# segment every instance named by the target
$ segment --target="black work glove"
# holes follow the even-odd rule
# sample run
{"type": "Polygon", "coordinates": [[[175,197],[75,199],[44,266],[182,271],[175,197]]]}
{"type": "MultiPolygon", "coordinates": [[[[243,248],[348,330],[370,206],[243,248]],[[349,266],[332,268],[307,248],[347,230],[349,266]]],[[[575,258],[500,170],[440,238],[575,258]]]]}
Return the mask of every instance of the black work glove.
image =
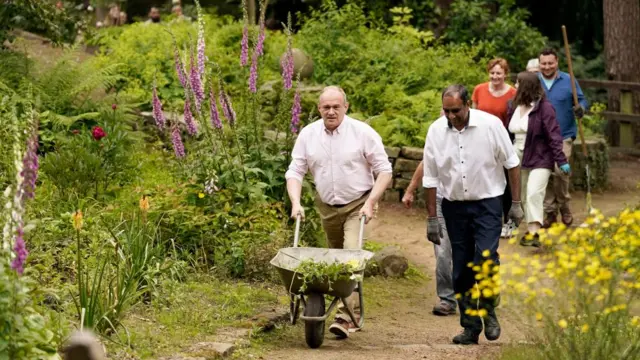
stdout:
{"type": "Polygon", "coordinates": [[[441,227],[437,217],[429,217],[427,224],[427,239],[431,242],[439,246],[441,243],[440,239],[443,237],[442,227],[441,227]]]}
{"type": "Polygon", "coordinates": [[[578,105],[573,107],[574,115],[578,118],[583,118],[584,114],[584,108],[580,105],[578,105]]]}

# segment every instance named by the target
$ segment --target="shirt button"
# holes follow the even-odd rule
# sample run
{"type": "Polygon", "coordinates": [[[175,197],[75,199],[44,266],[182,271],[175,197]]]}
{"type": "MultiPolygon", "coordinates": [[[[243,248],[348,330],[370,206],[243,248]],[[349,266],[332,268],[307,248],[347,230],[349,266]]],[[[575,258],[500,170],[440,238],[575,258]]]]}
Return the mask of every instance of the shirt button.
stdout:
{"type": "Polygon", "coordinates": [[[459,147],[462,149],[462,146],[459,147]]]}
{"type": "Polygon", "coordinates": [[[465,189],[465,192],[467,192],[467,189],[465,189]]]}

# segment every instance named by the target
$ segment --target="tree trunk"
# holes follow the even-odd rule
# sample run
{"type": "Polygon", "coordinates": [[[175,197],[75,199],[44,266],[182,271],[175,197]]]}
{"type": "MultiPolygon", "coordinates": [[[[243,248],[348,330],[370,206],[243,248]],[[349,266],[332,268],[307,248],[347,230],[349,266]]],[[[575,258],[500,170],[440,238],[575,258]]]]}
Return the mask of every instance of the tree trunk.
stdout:
{"type": "MultiPolygon", "coordinates": [[[[603,0],[605,63],[607,76],[609,80],[633,82],[640,82],[640,33],[640,0],[603,0]]],[[[621,112],[620,103],[620,90],[609,90],[608,105],[609,111],[621,112]]],[[[619,124],[608,123],[607,133],[611,145],[615,146],[619,145],[619,134],[620,128],[619,124]]],[[[633,112],[640,115],[640,93],[635,93],[633,101],[633,112]]],[[[635,141],[638,142],[639,131],[636,124],[635,141]]]]}

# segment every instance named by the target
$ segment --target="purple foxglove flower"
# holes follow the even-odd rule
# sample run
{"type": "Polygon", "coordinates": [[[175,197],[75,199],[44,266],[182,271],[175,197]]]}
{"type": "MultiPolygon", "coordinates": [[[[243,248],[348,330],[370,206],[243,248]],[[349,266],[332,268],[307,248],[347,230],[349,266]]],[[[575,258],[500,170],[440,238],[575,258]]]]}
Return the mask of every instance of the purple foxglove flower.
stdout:
{"type": "Polygon", "coordinates": [[[204,79],[206,58],[205,53],[205,46],[204,25],[204,21],[200,12],[200,7],[198,3],[198,28],[197,51],[197,65],[199,76],[204,79]]]}
{"type": "Polygon", "coordinates": [[[258,55],[263,55],[263,51],[265,38],[266,34],[265,29],[264,20],[262,20],[260,26],[260,30],[257,43],[256,46],[256,50],[255,50],[258,55]]]}
{"type": "Polygon", "coordinates": [[[162,105],[157,95],[157,90],[155,85],[154,83],[153,94],[152,102],[153,108],[153,116],[155,120],[156,124],[161,131],[165,129],[164,128],[166,121],[164,114],[162,110],[162,105]]]}
{"type": "Polygon", "coordinates": [[[291,129],[292,133],[297,133],[299,125],[301,112],[301,98],[299,89],[297,89],[295,93],[294,100],[292,107],[291,129]]]}
{"type": "Polygon", "coordinates": [[[289,49],[286,55],[283,59],[281,64],[282,70],[282,74],[284,89],[288,90],[292,88],[292,84],[294,69],[294,64],[292,51],[289,49]]]}
{"type": "Polygon", "coordinates": [[[38,172],[39,164],[37,151],[38,149],[38,139],[37,126],[28,140],[25,154],[23,158],[23,167],[21,174],[23,178],[22,187],[22,202],[27,198],[33,198],[35,193],[36,183],[38,172]]]}
{"type": "Polygon", "coordinates": [[[224,115],[227,119],[232,127],[235,125],[236,115],[233,109],[232,105],[231,100],[228,94],[221,89],[220,92],[219,97],[223,112],[224,115]]]}
{"type": "Polygon", "coordinates": [[[252,57],[252,62],[250,71],[249,82],[249,88],[251,92],[256,93],[257,91],[257,78],[258,68],[257,70],[258,62],[258,53],[257,48],[252,57]]]}
{"type": "Polygon", "coordinates": [[[11,268],[15,270],[18,274],[22,275],[24,270],[24,266],[28,253],[23,237],[23,233],[22,224],[19,225],[16,231],[16,235],[14,249],[15,257],[11,264],[11,268]]]}
{"type": "Polygon", "coordinates": [[[243,29],[243,35],[241,43],[241,55],[240,62],[242,67],[246,66],[248,61],[248,26],[245,22],[245,25],[243,29]]]}
{"type": "Polygon", "coordinates": [[[189,101],[189,100],[188,96],[185,100],[184,109],[184,119],[189,135],[193,136],[197,134],[197,129],[191,110],[191,105],[189,101]]]}
{"type": "Polygon", "coordinates": [[[182,87],[186,90],[187,88],[187,84],[186,75],[185,71],[184,66],[180,58],[178,49],[176,44],[176,46],[174,52],[174,56],[175,68],[178,78],[182,87]]]}
{"type": "Polygon", "coordinates": [[[180,132],[178,126],[174,126],[172,132],[172,141],[175,154],[177,158],[184,158],[185,156],[184,144],[183,144],[180,132]]]}
{"type": "Polygon", "coordinates": [[[196,108],[198,112],[200,112],[201,104],[204,99],[204,95],[201,82],[200,75],[194,60],[193,52],[191,53],[190,68],[191,66],[190,73],[190,84],[192,91],[194,95],[196,108]]]}
{"type": "Polygon", "coordinates": [[[210,108],[211,122],[213,127],[217,129],[222,129],[222,123],[220,119],[218,110],[217,105],[217,101],[212,88],[210,92],[210,108]]]}

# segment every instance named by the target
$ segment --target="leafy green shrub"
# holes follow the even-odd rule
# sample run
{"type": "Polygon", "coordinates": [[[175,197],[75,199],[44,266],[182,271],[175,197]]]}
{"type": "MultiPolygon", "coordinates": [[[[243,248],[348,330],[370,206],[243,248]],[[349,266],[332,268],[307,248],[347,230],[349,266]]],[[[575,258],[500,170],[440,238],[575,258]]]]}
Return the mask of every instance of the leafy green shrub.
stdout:
{"type": "MultiPolygon", "coordinates": [[[[195,43],[197,22],[177,22],[166,25],[137,23],[125,26],[119,31],[108,29],[98,31],[96,36],[106,33],[102,38],[94,40],[101,47],[96,60],[100,66],[107,66],[118,63],[124,64],[120,74],[125,78],[117,87],[139,101],[145,101],[144,109],[148,110],[151,106],[150,102],[154,79],[157,85],[159,97],[172,105],[167,110],[181,110],[184,91],[177,80],[174,62],[174,41],[168,31],[172,33],[183,55],[192,49],[182,47],[182,44],[195,43]]],[[[242,23],[234,20],[230,17],[216,17],[204,14],[205,25],[205,41],[207,45],[206,56],[217,64],[234,93],[238,86],[244,85],[248,69],[239,67],[240,51],[240,40],[242,36],[242,23]]],[[[273,80],[279,76],[279,59],[285,48],[285,37],[277,32],[269,32],[265,43],[264,58],[259,75],[260,81],[273,80]]]]}
{"type": "Polygon", "coordinates": [[[525,23],[529,15],[527,10],[515,7],[515,0],[455,0],[451,5],[448,16],[450,20],[444,34],[444,39],[449,42],[461,43],[479,42],[487,57],[501,57],[507,60],[511,68],[517,71],[524,70],[528,59],[537,57],[539,51],[545,46],[547,39],[536,29],[525,23]],[[497,13],[492,13],[492,8],[498,8],[497,13]]]}
{"type": "Polygon", "coordinates": [[[115,109],[110,107],[101,111],[96,126],[85,128],[84,126],[70,131],[56,139],[56,151],[50,152],[45,155],[42,162],[42,170],[44,177],[57,186],[61,198],[67,201],[76,197],[82,198],[91,197],[97,198],[102,195],[113,185],[121,185],[133,179],[137,166],[137,160],[131,156],[135,138],[134,134],[123,120],[124,115],[122,109],[117,109],[117,104],[115,109]],[[101,130],[105,137],[100,134],[101,130]]]}
{"type": "Polygon", "coordinates": [[[427,126],[439,116],[441,104],[440,91],[452,83],[461,83],[471,89],[477,84],[486,80],[481,47],[452,44],[445,46],[425,44],[422,36],[408,36],[406,31],[398,31],[405,25],[395,25],[391,28],[376,27],[367,16],[362,8],[352,2],[338,8],[333,2],[326,2],[319,10],[315,10],[305,19],[297,38],[306,52],[314,59],[314,79],[325,84],[339,84],[345,89],[351,106],[350,111],[361,115],[362,119],[371,118],[371,125],[382,134],[385,144],[421,146],[427,126]]]}

